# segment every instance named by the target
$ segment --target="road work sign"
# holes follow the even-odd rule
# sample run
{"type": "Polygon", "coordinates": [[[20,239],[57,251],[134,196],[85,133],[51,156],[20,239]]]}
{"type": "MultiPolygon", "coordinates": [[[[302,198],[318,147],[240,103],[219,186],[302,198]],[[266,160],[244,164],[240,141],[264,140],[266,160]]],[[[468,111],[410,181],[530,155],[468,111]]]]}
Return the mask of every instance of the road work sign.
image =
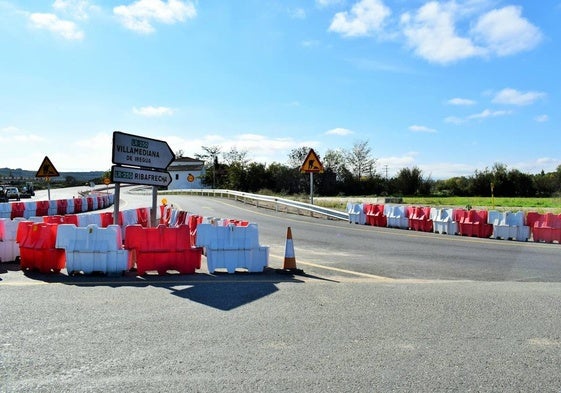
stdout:
{"type": "Polygon", "coordinates": [[[322,164],[319,159],[319,158],[312,148],[306,157],[301,167],[300,172],[303,173],[323,173],[324,169],[322,164]]]}
{"type": "Polygon", "coordinates": [[[59,173],[54,166],[50,160],[46,155],[39,169],[35,175],[35,177],[43,177],[47,178],[54,177],[58,177],[59,173]]]}

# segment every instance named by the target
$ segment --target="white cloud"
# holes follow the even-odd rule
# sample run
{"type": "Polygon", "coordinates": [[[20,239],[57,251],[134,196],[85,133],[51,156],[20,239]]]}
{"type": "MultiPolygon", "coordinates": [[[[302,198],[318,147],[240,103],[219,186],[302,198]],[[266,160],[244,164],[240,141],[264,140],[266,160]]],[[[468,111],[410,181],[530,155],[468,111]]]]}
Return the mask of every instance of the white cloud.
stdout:
{"type": "Polygon", "coordinates": [[[512,111],[500,110],[496,111],[492,111],[488,109],[486,109],[482,111],[482,112],[468,116],[468,119],[483,119],[487,118],[504,116],[512,114],[512,111]]]}
{"type": "Polygon", "coordinates": [[[436,133],[437,131],[438,130],[434,129],[424,126],[418,125],[413,125],[409,127],[409,130],[413,132],[430,133],[436,133]]]}
{"type": "Polygon", "coordinates": [[[321,41],[315,40],[304,40],[301,42],[301,46],[307,48],[315,47],[319,46],[320,42],[321,41]]]}
{"type": "Polygon", "coordinates": [[[81,40],[84,38],[84,34],[74,22],[60,19],[55,14],[47,13],[33,13],[29,15],[29,19],[33,27],[50,31],[68,40],[81,40]]]}
{"type": "Polygon", "coordinates": [[[123,5],[115,7],[113,10],[114,14],[119,17],[124,26],[131,30],[142,33],[152,33],[156,30],[151,23],[157,22],[167,24],[173,24],[179,22],[183,22],[187,19],[195,18],[197,14],[194,4],[190,1],[186,2],[178,0],[168,0],[167,2],[160,0],[139,0],[128,6],[123,5]]]}
{"type": "Polygon", "coordinates": [[[353,134],[353,133],[351,130],[343,128],[335,128],[325,132],[325,135],[330,135],[345,136],[353,134]]]}
{"type": "Polygon", "coordinates": [[[530,92],[521,92],[511,88],[505,88],[496,94],[492,101],[492,102],[502,104],[522,106],[527,105],[533,104],[537,100],[545,98],[546,94],[542,92],[528,91],[530,92]]]}
{"type": "Polygon", "coordinates": [[[458,125],[466,122],[466,120],[462,118],[454,116],[449,116],[444,119],[444,122],[458,125]]]}
{"type": "Polygon", "coordinates": [[[505,56],[532,49],[539,44],[542,39],[542,35],[539,29],[521,16],[522,12],[522,8],[517,6],[508,6],[503,8],[490,11],[479,18],[472,30],[473,37],[486,46],[491,52],[501,56],[505,56]]]}
{"type": "Polygon", "coordinates": [[[99,7],[91,4],[89,0],[55,0],[53,4],[53,8],[58,12],[62,12],[68,14],[74,18],[80,20],[87,20],[91,11],[99,10],[99,7]]]}
{"type": "Polygon", "coordinates": [[[20,129],[14,126],[8,126],[0,129],[0,133],[5,134],[3,133],[10,134],[20,132],[20,129]]]}
{"type": "Polygon", "coordinates": [[[343,2],[343,0],[316,0],[315,2],[318,7],[323,8],[338,4],[339,4],[343,2]]]}
{"type": "Polygon", "coordinates": [[[158,117],[167,115],[171,115],[175,112],[172,108],[160,106],[156,107],[152,106],[148,106],[139,108],[133,107],[133,113],[137,115],[148,117],[158,117]]]}
{"type": "Polygon", "coordinates": [[[417,55],[431,62],[443,64],[448,64],[461,60],[475,57],[506,56],[532,49],[542,41],[542,34],[539,29],[522,16],[522,7],[508,6],[481,14],[482,10],[490,4],[485,1],[449,1],[445,2],[429,1],[415,12],[407,12],[401,15],[401,27],[409,45],[417,55]],[[462,24],[469,24],[473,28],[461,30],[462,24]]]}
{"type": "Polygon", "coordinates": [[[441,3],[433,1],[424,5],[414,14],[406,13],[401,16],[401,23],[403,30],[409,44],[417,55],[431,62],[446,64],[484,54],[484,49],[475,45],[469,38],[462,37],[457,34],[455,26],[455,20],[457,9],[455,2],[441,3]]]}
{"type": "Polygon", "coordinates": [[[290,9],[289,12],[290,17],[294,19],[305,19],[306,17],[306,11],[302,8],[297,8],[295,9],[290,9]]]}
{"type": "Polygon", "coordinates": [[[535,116],[535,121],[541,123],[549,121],[549,116],[545,114],[541,115],[540,115],[536,117],[535,116]]]}
{"type": "Polygon", "coordinates": [[[453,98],[447,101],[447,103],[451,105],[460,106],[470,106],[475,104],[476,103],[474,100],[461,98],[453,98]]]}
{"type": "Polygon", "coordinates": [[[320,142],[313,140],[296,140],[292,138],[272,138],[266,135],[249,133],[226,137],[221,135],[211,134],[204,134],[199,138],[188,138],[184,139],[176,136],[164,138],[175,152],[181,148],[187,156],[193,156],[197,153],[201,152],[200,146],[219,146],[222,152],[226,152],[233,148],[243,151],[249,151],[248,158],[255,162],[269,164],[273,162],[284,163],[288,161],[288,156],[291,150],[303,146],[317,148],[320,146],[320,142]]]}
{"type": "Polygon", "coordinates": [[[370,35],[374,32],[382,29],[384,22],[391,14],[391,10],[380,0],[361,0],[354,4],[350,12],[340,12],[335,15],[328,30],[339,33],[346,37],[351,37],[366,36],[370,35]]]}

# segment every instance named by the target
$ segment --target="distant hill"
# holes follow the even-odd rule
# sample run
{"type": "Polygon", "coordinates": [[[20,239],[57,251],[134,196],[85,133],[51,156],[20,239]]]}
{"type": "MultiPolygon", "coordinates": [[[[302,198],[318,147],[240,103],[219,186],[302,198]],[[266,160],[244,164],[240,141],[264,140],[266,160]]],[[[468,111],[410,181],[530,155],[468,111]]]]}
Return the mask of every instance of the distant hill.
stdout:
{"type": "MultiPolygon", "coordinates": [[[[31,181],[36,179],[34,175],[38,172],[35,170],[26,170],[19,168],[15,169],[4,167],[6,168],[0,168],[0,177],[3,181],[12,180],[24,180],[31,181]]],[[[52,178],[51,181],[64,181],[68,177],[73,177],[76,181],[81,182],[88,182],[92,180],[99,179],[102,177],[105,172],[103,171],[91,171],[87,172],[59,172],[60,176],[52,178]]]]}

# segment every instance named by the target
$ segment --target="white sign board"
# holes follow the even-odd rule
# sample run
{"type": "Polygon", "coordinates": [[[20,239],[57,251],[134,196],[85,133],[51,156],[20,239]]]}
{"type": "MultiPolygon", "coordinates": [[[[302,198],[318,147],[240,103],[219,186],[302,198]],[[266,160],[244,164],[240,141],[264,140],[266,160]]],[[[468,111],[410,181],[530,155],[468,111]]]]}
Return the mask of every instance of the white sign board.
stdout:
{"type": "Polygon", "coordinates": [[[113,164],[118,164],[155,169],[166,169],[173,160],[175,156],[168,144],[164,141],[123,133],[116,130],[113,134],[113,151],[112,160],[113,164]]]}
{"type": "Polygon", "coordinates": [[[171,183],[171,177],[169,173],[165,171],[161,171],[137,168],[124,167],[113,165],[111,173],[111,180],[116,183],[122,183],[157,186],[166,187],[171,183]]]}

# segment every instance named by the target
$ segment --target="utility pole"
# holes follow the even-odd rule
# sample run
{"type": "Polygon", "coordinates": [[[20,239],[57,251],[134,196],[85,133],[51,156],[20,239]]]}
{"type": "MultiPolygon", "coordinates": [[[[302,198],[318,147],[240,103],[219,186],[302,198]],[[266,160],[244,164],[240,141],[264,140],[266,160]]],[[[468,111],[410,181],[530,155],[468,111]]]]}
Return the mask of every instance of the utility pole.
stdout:
{"type": "Polygon", "coordinates": [[[384,167],[385,171],[385,177],[387,181],[388,178],[388,166],[387,163],[384,167]]]}

